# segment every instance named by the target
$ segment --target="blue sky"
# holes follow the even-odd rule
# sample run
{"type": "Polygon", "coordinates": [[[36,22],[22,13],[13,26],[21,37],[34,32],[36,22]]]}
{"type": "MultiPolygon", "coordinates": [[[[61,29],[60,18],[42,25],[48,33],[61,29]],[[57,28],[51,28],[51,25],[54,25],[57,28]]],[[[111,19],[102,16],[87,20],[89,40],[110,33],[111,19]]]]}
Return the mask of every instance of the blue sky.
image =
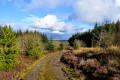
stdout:
{"type": "Polygon", "coordinates": [[[14,30],[22,29],[24,32],[26,29],[33,30],[37,30],[43,33],[49,34],[48,35],[48,36],[52,33],[54,38],[60,38],[67,39],[73,34],[79,32],[81,33],[93,28],[96,22],[101,23],[107,20],[114,21],[118,20],[120,17],[120,0],[0,0],[0,25],[9,25],[9,23],[14,30]]]}

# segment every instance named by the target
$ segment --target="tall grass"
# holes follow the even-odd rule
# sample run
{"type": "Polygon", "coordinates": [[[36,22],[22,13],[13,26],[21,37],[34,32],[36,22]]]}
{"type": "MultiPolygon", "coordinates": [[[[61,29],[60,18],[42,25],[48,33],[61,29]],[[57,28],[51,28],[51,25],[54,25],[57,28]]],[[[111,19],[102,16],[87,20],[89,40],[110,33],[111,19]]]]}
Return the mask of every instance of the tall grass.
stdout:
{"type": "Polygon", "coordinates": [[[93,52],[97,53],[98,52],[103,52],[103,49],[99,47],[91,48],[83,47],[85,48],[82,48],[78,50],[74,50],[74,54],[75,54],[88,53],[93,52]]]}
{"type": "Polygon", "coordinates": [[[116,46],[112,46],[114,45],[108,47],[104,50],[107,52],[116,54],[120,54],[120,47],[116,46]]]}

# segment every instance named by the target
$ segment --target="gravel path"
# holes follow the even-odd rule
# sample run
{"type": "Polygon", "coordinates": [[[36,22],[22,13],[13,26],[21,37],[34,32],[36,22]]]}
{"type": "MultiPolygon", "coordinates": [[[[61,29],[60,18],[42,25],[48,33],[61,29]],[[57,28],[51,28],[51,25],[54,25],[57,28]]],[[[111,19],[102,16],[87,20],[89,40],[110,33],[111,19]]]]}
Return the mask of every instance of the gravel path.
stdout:
{"type": "Polygon", "coordinates": [[[28,80],[68,80],[68,78],[64,76],[64,72],[62,70],[63,66],[64,67],[60,61],[60,57],[62,56],[62,53],[52,53],[48,55],[48,56],[38,63],[36,67],[28,74],[27,79],[28,80]]]}

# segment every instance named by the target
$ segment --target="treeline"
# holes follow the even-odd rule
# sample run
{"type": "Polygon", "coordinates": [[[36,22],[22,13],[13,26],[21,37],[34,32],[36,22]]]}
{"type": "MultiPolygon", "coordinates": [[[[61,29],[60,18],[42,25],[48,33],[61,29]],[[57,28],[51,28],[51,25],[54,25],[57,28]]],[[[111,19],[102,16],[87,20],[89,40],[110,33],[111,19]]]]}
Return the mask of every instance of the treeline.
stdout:
{"type": "Polygon", "coordinates": [[[110,22],[106,21],[105,23],[98,25],[98,23],[95,24],[94,29],[88,31],[83,33],[77,33],[73,35],[71,35],[73,36],[69,38],[68,42],[69,42],[71,46],[75,46],[74,45],[75,40],[79,40],[83,41],[86,45],[88,47],[97,47],[95,46],[103,47],[107,47],[112,45],[119,46],[120,44],[120,22],[119,19],[116,23],[114,22],[110,22]]]}
{"type": "Polygon", "coordinates": [[[41,36],[43,42],[46,43],[48,42],[48,39],[46,34],[44,33],[39,33],[41,32],[34,30],[36,31],[30,31],[27,29],[26,31],[22,32],[22,30],[17,30],[15,33],[16,37],[22,36],[26,34],[37,34],[41,36]]]}
{"type": "MultiPolygon", "coordinates": [[[[27,28],[27,30],[23,32],[22,30],[13,31],[16,37],[23,36],[26,34],[39,34],[37,35],[41,36],[43,42],[46,43],[48,42],[48,39],[46,34],[44,33],[39,33],[41,32],[34,30],[36,31],[28,30],[27,28]]],[[[0,25],[0,39],[4,38],[3,37],[3,34],[2,29],[4,29],[6,28],[0,25]]],[[[10,25],[9,26],[10,28],[10,25]]]]}

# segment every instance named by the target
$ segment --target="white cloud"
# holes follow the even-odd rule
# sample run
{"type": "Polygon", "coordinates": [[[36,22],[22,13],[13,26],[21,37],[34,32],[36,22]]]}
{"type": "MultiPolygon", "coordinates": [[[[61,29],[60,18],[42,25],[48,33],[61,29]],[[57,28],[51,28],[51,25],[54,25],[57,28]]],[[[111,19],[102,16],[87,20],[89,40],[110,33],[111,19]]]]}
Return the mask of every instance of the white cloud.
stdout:
{"type": "Polygon", "coordinates": [[[87,29],[82,29],[80,32],[82,33],[87,31],[87,29]]]}
{"type": "Polygon", "coordinates": [[[76,28],[76,32],[81,33],[88,31],[90,29],[91,31],[94,27],[94,25],[89,25],[91,24],[82,23],[84,24],[81,24],[76,28]]]}
{"type": "Polygon", "coordinates": [[[115,0],[116,6],[120,6],[120,0],[115,0]]]}
{"type": "Polygon", "coordinates": [[[33,30],[39,30],[41,32],[47,33],[51,33],[51,32],[55,34],[71,34],[75,32],[74,28],[72,24],[68,22],[67,23],[62,21],[58,21],[60,20],[54,15],[48,15],[42,18],[32,15],[27,16],[29,17],[24,17],[26,18],[21,20],[27,22],[31,22],[28,24],[18,23],[14,23],[9,21],[5,21],[4,19],[4,21],[0,21],[0,25],[4,26],[5,25],[11,25],[11,27],[15,30],[19,30],[20,29],[24,31],[27,29],[35,31],[33,30]]]}
{"type": "Polygon", "coordinates": [[[27,25],[20,23],[15,23],[10,21],[4,20],[0,20],[0,25],[3,26],[7,25],[8,27],[10,25],[13,29],[14,30],[19,30],[20,29],[24,31],[27,29],[28,29],[28,25],[27,25]]]}
{"type": "Polygon", "coordinates": [[[87,22],[92,23],[99,22],[103,22],[105,20],[118,20],[116,19],[120,18],[120,0],[79,0],[75,3],[74,7],[75,11],[74,12],[70,17],[69,15],[69,19],[72,19],[70,20],[74,19],[87,22]]]}
{"type": "Polygon", "coordinates": [[[63,32],[57,31],[52,31],[52,33],[57,34],[65,34],[63,32]]]}
{"type": "Polygon", "coordinates": [[[65,33],[69,34],[73,32],[74,28],[73,30],[73,25],[70,23],[66,23],[58,20],[56,16],[54,15],[48,15],[43,18],[40,18],[34,21],[30,26],[34,28],[44,29],[48,29],[52,31],[54,32],[52,33],[61,33],[59,34],[65,33]]]}
{"type": "Polygon", "coordinates": [[[70,20],[78,20],[87,22],[92,23],[98,22],[102,22],[106,20],[116,21],[117,20],[120,18],[120,0],[31,0],[27,1],[23,0],[13,0],[15,1],[15,5],[21,8],[23,8],[21,9],[25,11],[39,9],[47,10],[45,9],[49,10],[53,9],[58,8],[61,6],[62,6],[66,7],[67,5],[75,7],[74,8],[74,10],[73,15],[72,13],[69,17],[70,20]]]}

